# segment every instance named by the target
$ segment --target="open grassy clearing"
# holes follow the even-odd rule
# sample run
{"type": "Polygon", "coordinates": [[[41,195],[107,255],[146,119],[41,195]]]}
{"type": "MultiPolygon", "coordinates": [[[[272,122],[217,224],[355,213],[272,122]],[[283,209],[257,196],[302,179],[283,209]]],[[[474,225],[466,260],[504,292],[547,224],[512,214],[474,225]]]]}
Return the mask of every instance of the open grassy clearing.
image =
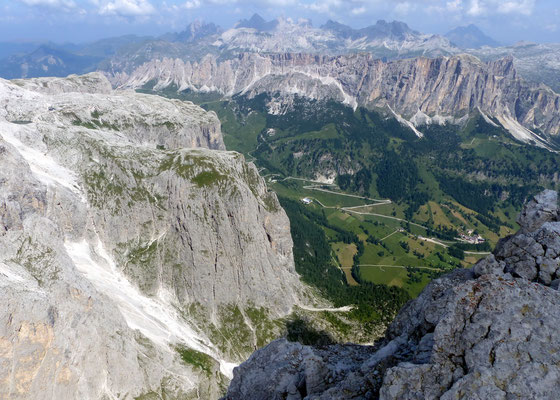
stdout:
{"type": "Polygon", "coordinates": [[[430,279],[429,274],[418,272],[410,273],[406,268],[386,266],[365,266],[361,268],[361,273],[363,278],[369,281],[390,286],[395,286],[400,287],[408,291],[412,297],[418,296],[424,287],[429,283],[430,279]]]}
{"type": "Polygon", "coordinates": [[[353,264],[353,258],[357,251],[356,245],[354,243],[348,244],[341,242],[331,243],[332,248],[336,255],[339,263],[345,274],[347,280],[350,285],[358,285],[351,273],[352,268],[353,264]]]}

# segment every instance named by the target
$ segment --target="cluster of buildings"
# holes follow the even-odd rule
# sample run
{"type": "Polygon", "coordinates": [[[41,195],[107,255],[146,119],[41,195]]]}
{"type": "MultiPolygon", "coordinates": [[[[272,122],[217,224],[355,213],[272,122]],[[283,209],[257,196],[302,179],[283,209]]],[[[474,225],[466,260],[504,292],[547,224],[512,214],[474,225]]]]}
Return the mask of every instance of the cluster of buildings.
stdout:
{"type": "Polygon", "coordinates": [[[460,239],[466,242],[473,244],[481,244],[485,242],[485,240],[480,234],[474,235],[474,231],[473,230],[469,230],[468,229],[467,234],[461,233],[459,235],[460,239]]]}

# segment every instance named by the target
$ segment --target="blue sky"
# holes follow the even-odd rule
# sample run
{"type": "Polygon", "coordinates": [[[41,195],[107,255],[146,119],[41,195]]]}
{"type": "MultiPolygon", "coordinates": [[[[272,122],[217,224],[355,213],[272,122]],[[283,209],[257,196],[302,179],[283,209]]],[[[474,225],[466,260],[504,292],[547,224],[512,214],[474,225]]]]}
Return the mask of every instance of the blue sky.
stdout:
{"type": "Polygon", "coordinates": [[[328,20],[332,19],[357,27],[367,26],[380,19],[405,21],[413,28],[427,33],[443,33],[456,26],[474,23],[497,40],[508,43],[524,40],[547,42],[560,42],[560,0],[323,0],[112,0],[1,0],[0,5],[0,41],[29,40],[65,42],[84,42],[106,37],[131,33],[143,35],[156,35],[171,31],[179,31],[196,18],[216,23],[226,28],[231,27],[238,19],[249,18],[255,11],[268,20],[279,16],[311,19],[316,27],[328,20]]]}

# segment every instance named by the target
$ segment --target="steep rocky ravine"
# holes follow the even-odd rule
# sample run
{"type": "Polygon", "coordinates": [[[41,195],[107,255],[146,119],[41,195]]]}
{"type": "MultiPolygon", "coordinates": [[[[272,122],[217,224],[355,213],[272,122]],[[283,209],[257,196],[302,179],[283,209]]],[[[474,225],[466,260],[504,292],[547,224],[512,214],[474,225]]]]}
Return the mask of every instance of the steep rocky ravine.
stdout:
{"type": "Polygon", "coordinates": [[[337,345],[314,347],[278,340],[253,354],[249,360],[236,369],[226,399],[460,399],[556,399],[560,385],[560,345],[557,339],[560,316],[560,294],[558,290],[560,279],[560,216],[556,191],[545,191],[527,203],[518,219],[521,229],[516,234],[501,240],[492,255],[482,260],[471,269],[460,269],[430,283],[418,297],[403,308],[387,331],[385,338],[375,346],[337,345]]]}
{"type": "Polygon", "coordinates": [[[0,263],[0,398],[50,399],[55,398],[217,398],[227,385],[233,366],[247,358],[257,344],[278,334],[277,319],[289,313],[303,290],[294,268],[289,222],[275,195],[269,192],[254,165],[246,162],[240,154],[225,151],[217,116],[190,103],[126,91],[114,92],[104,75],[94,74],[78,77],[0,82],[0,263]]]}

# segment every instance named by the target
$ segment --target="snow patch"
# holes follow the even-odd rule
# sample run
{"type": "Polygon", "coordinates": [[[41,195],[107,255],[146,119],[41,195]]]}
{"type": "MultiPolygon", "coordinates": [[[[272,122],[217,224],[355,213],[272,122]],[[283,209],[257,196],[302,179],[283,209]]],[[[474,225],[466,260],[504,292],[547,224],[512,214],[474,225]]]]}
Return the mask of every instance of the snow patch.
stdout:
{"type": "Polygon", "coordinates": [[[238,364],[229,362],[223,360],[219,360],[220,368],[220,372],[224,375],[228,377],[229,379],[233,379],[233,369],[238,366],[238,364]]]}
{"type": "Polygon", "coordinates": [[[351,306],[345,306],[337,308],[319,308],[307,306],[300,304],[297,306],[305,310],[315,312],[347,312],[351,311],[355,307],[351,306]]]}

